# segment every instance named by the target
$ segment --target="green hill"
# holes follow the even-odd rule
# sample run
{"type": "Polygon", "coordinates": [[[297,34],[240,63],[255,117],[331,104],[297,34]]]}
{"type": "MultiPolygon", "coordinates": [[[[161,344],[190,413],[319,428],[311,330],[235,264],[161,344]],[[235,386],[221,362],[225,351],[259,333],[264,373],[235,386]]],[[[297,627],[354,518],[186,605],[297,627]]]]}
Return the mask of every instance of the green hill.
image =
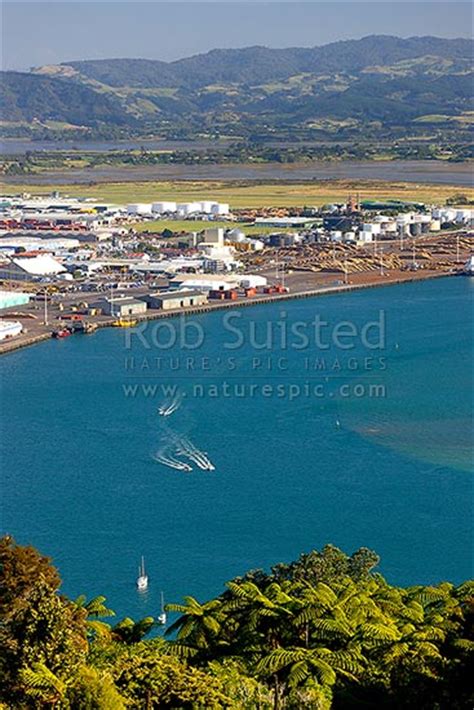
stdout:
{"type": "Polygon", "coordinates": [[[62,121],[76,126],[99,127],[121,127],[144,135],[159,134],[171,137],[193,137],[204,134],[216,136],[223,135],[246,139],[307,139],[329,134],[321,126],[328,121],[331,125],[330,138],[341,139],[377,132],[392,135],[420,135],[426,130],[417,118],[438,114],[448,118],[437,125],[437,131],[466,136],[473,124],[469,122],[448,120],[453,117],[461,117],[474,108],[472,98],[473,75],[472,58],[473,43],[469,40],[420,37],[405,39],[387,36],[372,36],[357,40],[342,41],[315,48],[270,49],[263,47],[220,49],[172,62],[137,59],[86,60],[36,68],[30,73],[2,73],[0,105],[3,120],[11,122],[62,121]]]}
{"type": "Polygon", "coordinates": [[[81,83],[16,72],[2,72],[0,86],[0,113],[3,121],[61,121],[76,125],[93,126],[103,122],[121,125],[134,122],[132,118],[126,115],[120,102],[115,96],[102,94],[81,83]]]}
{"type": "Polygon", "coordinates": [[[472,43],[468,40],[449,40],[431,37],[419,37],[404,39],[387,36],[371,36],[362,39],[337,42],[314,48],[271,49],[259,46],[240,49],[216,49],[206,53],[168,63],[141,59],[123,59],[72,61],[61,65],[71,67],[85,77],[113,86],[201,88],[208,85],[222,82],[254,85],[276,79],[283,79],[305,72],[319,74],[336,71],[357,72],[369,66],[390,64],[431,55],[450,60],[469,60],[472,56],[472,43]]]}

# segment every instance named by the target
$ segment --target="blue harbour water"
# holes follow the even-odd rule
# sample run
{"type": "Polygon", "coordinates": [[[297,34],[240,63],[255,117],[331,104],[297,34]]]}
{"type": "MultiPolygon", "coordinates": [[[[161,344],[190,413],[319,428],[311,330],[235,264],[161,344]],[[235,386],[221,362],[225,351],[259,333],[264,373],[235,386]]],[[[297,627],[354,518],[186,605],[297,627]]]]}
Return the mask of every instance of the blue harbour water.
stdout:
{"type": "MultiPolygon", "coordinates": [[[[169,602],[190,593],[203,600],[221,591],[225,581],[248,570],[294,559],[301,553],[331,542],[350,552],[363,545],[375,549],[382,557],[381,570],[393,584],[426,583],[447,579],[458,582],[472,575],[472,278],[449,278],[234,310],[233,326],[243,333],[243,346],[229,350],[238,337],[223,326],[224,311],[191,317],[202,330],[204,343],[195,350],[157,348],[182,324],[176,319],[144,333],[142,340],[119,328],[47,343],[5,356],[0,362],[2,385],[2,529],[51,556],[60,569],[67,595],[104,594],[120,616],[157,613],[161,589],[169,602]],[[353,349],[342,348],[330,339],[332,325],[349,320],[359,334],[365,323],[379,320],[383,311],[385,340],[381,349],[369,348],[356,336],[353,349]],[[317,314],[327,323],[324,342],[295,350],[302,338],[281,342],[282,324],[310,323],[317,314]],[[206,454],[216,470],[202,470],[175,450],[184,440],[206,454]],[[170,417],[159,417],[157,408],[174,397],[159,390],[162,385],[181,388],[180,406],[170,417]],[[145,596],[134,589],[140,555],[145,554],[151,584],[145,596]],[[166,453],[194,465],[191,472],[170,468],[153,458],[166,453]],[[273,327],[273,346],[261,349],[268,323],[273,327]],[[386,396],[371,396],[370,385],[384,385],[386,396]],[[230,396],[221,396],[224,382],[230,396]],[[254,384],[255,392],[241,390],[254,384]]],[[[372,327],[370,344],[377,344],[377,327],[372,327]]]]}

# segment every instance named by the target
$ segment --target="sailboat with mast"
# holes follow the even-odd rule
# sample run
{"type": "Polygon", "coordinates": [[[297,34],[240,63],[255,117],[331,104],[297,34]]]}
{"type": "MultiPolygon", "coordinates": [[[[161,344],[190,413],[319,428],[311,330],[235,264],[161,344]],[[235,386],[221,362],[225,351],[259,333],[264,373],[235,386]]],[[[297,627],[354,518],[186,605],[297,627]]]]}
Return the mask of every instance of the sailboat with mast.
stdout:
{"type": "Polygon", "coordinates": [[[148,575],[146,574],[145,567],[144,558],[142,555],[141,562],[139,566],[139,572],[136,583],[138,590],[142,591],[148,589],[148,575]]]}
{"type": "Polygon", "coordinates": [[[165,625],[167,622],[167,615],[165,611],[164,604],[164,595],[162,590],[161,592],[161,612],[158,617],[158,620],[160,624],[165,625]]]}

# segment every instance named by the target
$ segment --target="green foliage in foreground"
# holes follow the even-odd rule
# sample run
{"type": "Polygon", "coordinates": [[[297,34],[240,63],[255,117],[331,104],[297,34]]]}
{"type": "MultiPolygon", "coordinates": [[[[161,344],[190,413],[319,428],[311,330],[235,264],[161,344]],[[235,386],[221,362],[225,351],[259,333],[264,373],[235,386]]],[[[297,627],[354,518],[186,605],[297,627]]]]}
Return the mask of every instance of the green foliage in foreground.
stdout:
{"type": "Polygon", "coordinates": [[[445,582],[436,586],[393,587],[373,570],[379,558],[364,547],[349,557],[333,546],[301,556],[297,562],[276,565],[269,574],[257,569],[228,583],[223,595],[203,603],[188,595],[181,604],[168,604],[168,611],[175,614],[166,637],[145,638],[156,624],[150,617],[137,621],[125,619],[113,625],[104,620],[115,615],[102,596],[88,601],[83,595],[73,602],[58,593],[60,578],[48,560],[31,547],[18,546],[9,536],[0,540],[0,707],[7,709],[52,708],[59,710],[125,710],[129,708],[278,710],[360,708],[417,708],[421,710],[457,710],[472,708],[474,698],[469,671],[474,659],[474,581],[456,586],[445,582]]]}

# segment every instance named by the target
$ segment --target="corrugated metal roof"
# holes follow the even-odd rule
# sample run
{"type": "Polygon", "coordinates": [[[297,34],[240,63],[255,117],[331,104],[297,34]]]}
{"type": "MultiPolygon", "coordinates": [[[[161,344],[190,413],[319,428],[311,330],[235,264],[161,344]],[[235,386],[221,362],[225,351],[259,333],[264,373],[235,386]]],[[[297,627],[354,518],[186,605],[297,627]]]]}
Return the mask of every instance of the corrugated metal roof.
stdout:
{"type": "Polygon", "coordinates": [[[192,297],[201,296],[205,295],[201,291],[197,290],[185,290],[181,291],[163,292],[155,294],[151,294],[151,298],[155,298],[158,300],[170,300],[172,299],[177,300],[181,300],[192,297]]]}

